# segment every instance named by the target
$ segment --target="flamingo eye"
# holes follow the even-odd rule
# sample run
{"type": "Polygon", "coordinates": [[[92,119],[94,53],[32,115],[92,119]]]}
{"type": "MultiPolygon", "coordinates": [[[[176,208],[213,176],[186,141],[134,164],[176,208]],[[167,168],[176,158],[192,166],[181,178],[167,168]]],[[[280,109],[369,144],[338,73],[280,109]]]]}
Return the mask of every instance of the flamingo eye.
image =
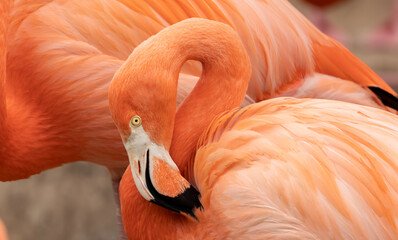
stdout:
{"type": "Polygon", "coordinates": [[[133,127],[137,127],[141,126],[142,122],[141,118],[137,115],[136,115],[132,117],[130,121],[130,126],[133,127]]]}

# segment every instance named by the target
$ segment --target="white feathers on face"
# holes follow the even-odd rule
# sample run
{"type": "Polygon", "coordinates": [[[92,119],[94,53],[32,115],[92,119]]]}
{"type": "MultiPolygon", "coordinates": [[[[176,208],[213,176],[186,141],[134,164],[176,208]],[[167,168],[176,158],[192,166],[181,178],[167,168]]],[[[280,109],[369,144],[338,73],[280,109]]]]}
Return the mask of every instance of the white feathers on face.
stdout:
{"type": "MultiPolygon", "coordinates": [[[[146,183],[146,179],[145,174],[147,166],[152,170],[153,170],[153,161],[150,159],[154,157],[164,160],[171,168],[178,169],[168,152],[164,147],[154,143],[144,129],[141,120],[140,116],[133,116],[130,122],[131,133],[127,140],[123,143],[128,154],[129,160],[134,181],[140,193],[146,200],[150,201],[154,199],[152,195],[149,191],[146,183]],[[147,157],[149,160],[147,163],[147,157]]],[[[151,180],[153,178],[152,173],[153,171],[149,171],[151,180]]]]}
{"type": "MultiPolygon", "coordinates": [[[[130,136],[124,144],[125,147],[128,154],[129,160],[134,181],[140,193],[145,199],[149,201],[153,199],[153,197],[148,190],[146,185],[145,178],[145,168],[147,164],[145,163],[148,146],[150,145],[150,141],[148,136],[145,132],[142,126],[134,127],[130,136]]],[[[129,127],[133,128],[132,126],[129,127]]]]}

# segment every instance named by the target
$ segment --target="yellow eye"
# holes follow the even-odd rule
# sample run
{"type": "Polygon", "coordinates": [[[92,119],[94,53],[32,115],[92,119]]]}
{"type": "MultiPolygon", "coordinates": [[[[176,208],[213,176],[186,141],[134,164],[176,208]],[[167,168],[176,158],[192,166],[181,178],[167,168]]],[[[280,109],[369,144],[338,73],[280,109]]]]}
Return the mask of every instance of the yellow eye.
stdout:
{"type": "Polygon", "coordinates": [[[132,117],[130,121],[130,126],[133,127],[137,127],[141,126],[142,122],[141,118],[137,115],[136,115],[132,117]]]}

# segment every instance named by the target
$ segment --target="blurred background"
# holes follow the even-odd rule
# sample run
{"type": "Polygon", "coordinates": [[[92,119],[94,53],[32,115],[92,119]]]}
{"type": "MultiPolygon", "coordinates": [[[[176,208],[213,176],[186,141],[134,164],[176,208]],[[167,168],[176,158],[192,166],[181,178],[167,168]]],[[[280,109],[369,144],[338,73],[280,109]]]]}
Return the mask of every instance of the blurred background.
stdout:
{"type": "MultiPolygon", "coordinates": [[[[0,183],[0,215],[3,219],[8,229],[11,240],[40,239],[74,240],[87,239],[103,240],[117,239],[118,231],[116,222],[115,205],[109,174],[104,168],[87,163],[75,163],[51,170],[24,180],[6,183],[0,183]]],[[[311,5],[317,0],[291,0],[291,2],[325,33],[332,36],[340,41],[378,73],[397,90],[398,86],[398,0],[329,0],[330,5],[320,6],[311,5]]]]}
{"type": "Polygon", "coordinates": [[[328,35],[338,40],[351,50],[354,54],[360,58],[382,77],[387,82],[396,89],[398,88],[398,0],[326,0],[322,1],[316,0],[290,0],[296,7],[320,29],[328,35]],[[316,2],[324,2],[329,4],[320,6],[312,4],[316,2]]]}

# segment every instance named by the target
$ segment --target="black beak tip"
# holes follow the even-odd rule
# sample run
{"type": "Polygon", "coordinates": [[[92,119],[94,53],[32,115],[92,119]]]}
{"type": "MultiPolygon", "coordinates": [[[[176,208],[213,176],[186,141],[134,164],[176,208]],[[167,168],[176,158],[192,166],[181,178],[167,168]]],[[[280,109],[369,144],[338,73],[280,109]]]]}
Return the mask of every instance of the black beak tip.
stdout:
{"type": "Polygon", "coordinates": [[[195,210],[198,209],[201,211],[203,211],[203,206],[200,201],[200,192],[198,191],[191,185],[189,188],[184,191],[181,195],[185,195],[184,197],[186,202],[191,202],[191,206],[190,209],[186,208],[187,211],[180,211],[187,214],[192,217],[196,220],[198,220],[198,219],[195,214],[195,210]]]}
{"type": "Polygon", "coordinates": [[[198,209],[202,211],[203,207],[200,201],[200,193],[192,185],[182,193],[174,197],[170,197],[158,194],[152,202],[156,204],[178,213],[184,213],[190,216],[196,220],[198,220],[195,214],[195,210],[198,209]]]}
{"type": "Polygon", "coordinates": [[[200,197],[200,192],[191,185],[180,194],[174,197],[170,197],[162,194],[157,191],[153,185],[150,176],[148,163],[149,161],[149,149],[146,155],[147,160],[146,162],[147,166],[145,172],[145,180],[149,191],[154,198],[151,202],[175,212],[180,213],[185,213],[197,220],[198,220],[194,213],[197,208],[203,211],[203,207],[199,199],[200,197]]]}

